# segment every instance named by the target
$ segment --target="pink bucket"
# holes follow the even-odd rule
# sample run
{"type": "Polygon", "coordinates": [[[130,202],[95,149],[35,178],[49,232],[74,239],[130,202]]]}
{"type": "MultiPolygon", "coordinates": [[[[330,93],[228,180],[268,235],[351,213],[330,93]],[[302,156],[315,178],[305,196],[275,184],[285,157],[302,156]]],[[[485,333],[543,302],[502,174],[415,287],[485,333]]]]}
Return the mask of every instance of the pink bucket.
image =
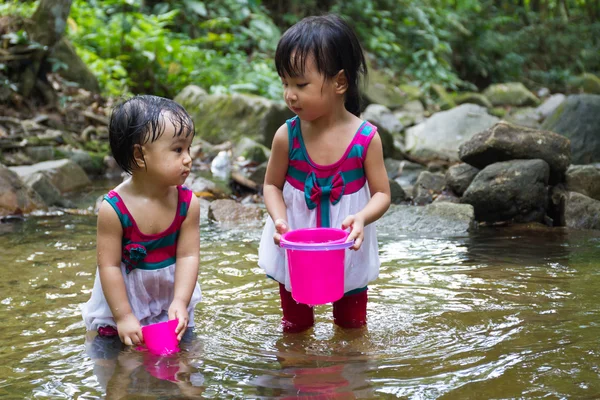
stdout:
{"type": "Polygon", "coordinates": [[[280,242],[282,247],[286,249],[287,254],[292,296],[297,302],[309,305],[318,305],[333,302],[344,296],[344,266],[345,250],[354,244],[350,242],[345,242],[349,233],[343,230],[335,228],[309,228],[291,231],[283,235],[280,242]]]}
{"type": "Polygon", "coordinates": [[[147,348],[152,354],[159,355],[167,355],[179,352],[179,343],[177,339],[176,329],[178,324],[178,319],[174,319],[168,321],[157,323],[142,327],[142,332],[145,344],[147,348]]]}

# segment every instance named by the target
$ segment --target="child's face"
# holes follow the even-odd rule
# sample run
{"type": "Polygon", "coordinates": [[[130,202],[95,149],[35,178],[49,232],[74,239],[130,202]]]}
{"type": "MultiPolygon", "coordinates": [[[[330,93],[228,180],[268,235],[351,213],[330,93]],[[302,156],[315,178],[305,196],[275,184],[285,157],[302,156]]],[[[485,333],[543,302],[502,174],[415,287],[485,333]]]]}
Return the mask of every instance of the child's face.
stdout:
{"type": "Polygon", "coordinates": [[[286,75],[281,78],[284,86],[284,99],[289,109],[296,114],[303,120],[308,121],[314,120],[328,113],[331,109],[336,99],[336,91],[333,79],[328,78],[317,70],[314,59],[311,55],[305,61],[304,73],[300,76],[292,77],[286,75]]]}
{"type": "Polygon", "coordinates": [[[175,128],[168,115],[164,115],[165,128],[163,133],[156,141],[146,143],[142,146],[146,167],[147,174],[154,179],[157,184],[161,184],[169,186],[180,185],[184,183],[190,172],[192,161],[190,154],[190,149],[193,137],[191,134],[186,137],[185,132],[178,136],[175,136],[175,128]]]}

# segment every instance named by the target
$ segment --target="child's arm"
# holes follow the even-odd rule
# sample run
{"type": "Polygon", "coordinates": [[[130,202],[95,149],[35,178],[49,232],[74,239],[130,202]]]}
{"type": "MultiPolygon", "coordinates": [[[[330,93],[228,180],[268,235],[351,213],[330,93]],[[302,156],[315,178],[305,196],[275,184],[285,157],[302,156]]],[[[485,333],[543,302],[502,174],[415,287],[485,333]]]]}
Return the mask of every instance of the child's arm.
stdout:
{"type": "Polygon", "coordinates": [[[122,237],[123,233],[118,216],[108,202],[103,202],[99,210],[97,228],[97,258],[100,278],[104,294],[116,323],[119,336],[122,342],[127,345],[139,344],[144,341],[139,322],[133,313],[127,295],[125,285],[121,270],[122,237]]]}
{"type": "Polygon", "coordinates": [[[173,319],[177,318],[179,321],[176,331],[180,341],[185,331],[190,318],[187,309],[198,279],[199,245],[200,247],[199,222],[199,202],[194,194],[191,199],[189,208],[185,219],[181,226],[177,243],[175,276],[174,291],[174,297],[168,311],[169,319],[173,319]]]}
{"type": "Polygon", "coordinates": [[[358,250],[360,247],[364,237],[363,227],[377,220],[386,212],[389,207],[391,199],[390,188],[387,173],[385,168],[381,138],[376,132],[369,145],[365,161],[364,167],[368,184],[371,195],[371,199],[361,211],[345,218],[342,224],[343,230],[352,226],[352,230],[348,238],[349,241],[356,240],[351,249],[358,250]]]}
{"type": "Polygon", "coordinates": [[[289,161],[288,157],[289,143],[286,123],[277,130],[272,143],[271,153],[266,172],[263,190],[265,204],[268,212],[275,224],[276,232],[274,235],[274,241],[278,245],[282,234],[286,233],[289,229],[287,221],[287,212],[282,193],[289,161]]]}

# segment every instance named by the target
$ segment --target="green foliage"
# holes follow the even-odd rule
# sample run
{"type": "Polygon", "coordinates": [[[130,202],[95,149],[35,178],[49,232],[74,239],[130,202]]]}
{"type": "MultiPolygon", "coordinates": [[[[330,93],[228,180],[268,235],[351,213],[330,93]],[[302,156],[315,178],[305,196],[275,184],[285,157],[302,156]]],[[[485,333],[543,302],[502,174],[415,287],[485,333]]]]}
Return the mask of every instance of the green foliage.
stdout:
{"type": "Polygon", "coordinates": [[[449,42],[451,22],[457,19],[453,13],[442,8],[438,8],[424,0],[413,1],[407,0],[398,1],[392,0],[354,0],[338,3],[332,10],[346,16],[352,21],[367,51],[374,55],[379,64],[392,70],[406,79],[415,81],[427,88],[433,83],[440,84],[447,88],[456,89],[464,84],[455,73],[451,64],[452,49],[449,42]]]}
{"type": "Polygon", "coordinates": [[[127,92],[143,92],[172,97],[185,86],[192,83],[199,85],[214,93],[237,91],[247,92],[274,98],[281,98],[281,88],[268,54],[273,52],[280,34],[278,29],[265,15],[260,13],[260,7],[244,1],[223,1],[207,3],[187,0],[167,3],[155,3],[150,7],[144,7],[139,0],[84,1],[76,0],[71,13],[72,22],[69,26],[69,35],[76,46],[78,53],[96,75],[105,91],[110,94],[117,95],[127,92]]]}

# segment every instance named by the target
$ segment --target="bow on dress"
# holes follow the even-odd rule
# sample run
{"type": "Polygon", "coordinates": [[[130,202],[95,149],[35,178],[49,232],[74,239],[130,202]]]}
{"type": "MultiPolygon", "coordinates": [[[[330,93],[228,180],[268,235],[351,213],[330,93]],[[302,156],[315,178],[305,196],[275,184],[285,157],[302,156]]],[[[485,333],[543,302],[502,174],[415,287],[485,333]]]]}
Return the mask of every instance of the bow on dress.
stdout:
{"type": "MultiPolygon", "coordinates": [[[[345,182],[341,173],[337,172],[327,184],[322,185],[314,172],[310,172],[306,179],[304,188],[306,204],[310,210],[317,208],[317,227],[330,227],[330,204],[335,205],[340,201],[344,193],[345,187],[345,182]]],[[[322,182],[328,179],[321,179],[322,182]]]]}

